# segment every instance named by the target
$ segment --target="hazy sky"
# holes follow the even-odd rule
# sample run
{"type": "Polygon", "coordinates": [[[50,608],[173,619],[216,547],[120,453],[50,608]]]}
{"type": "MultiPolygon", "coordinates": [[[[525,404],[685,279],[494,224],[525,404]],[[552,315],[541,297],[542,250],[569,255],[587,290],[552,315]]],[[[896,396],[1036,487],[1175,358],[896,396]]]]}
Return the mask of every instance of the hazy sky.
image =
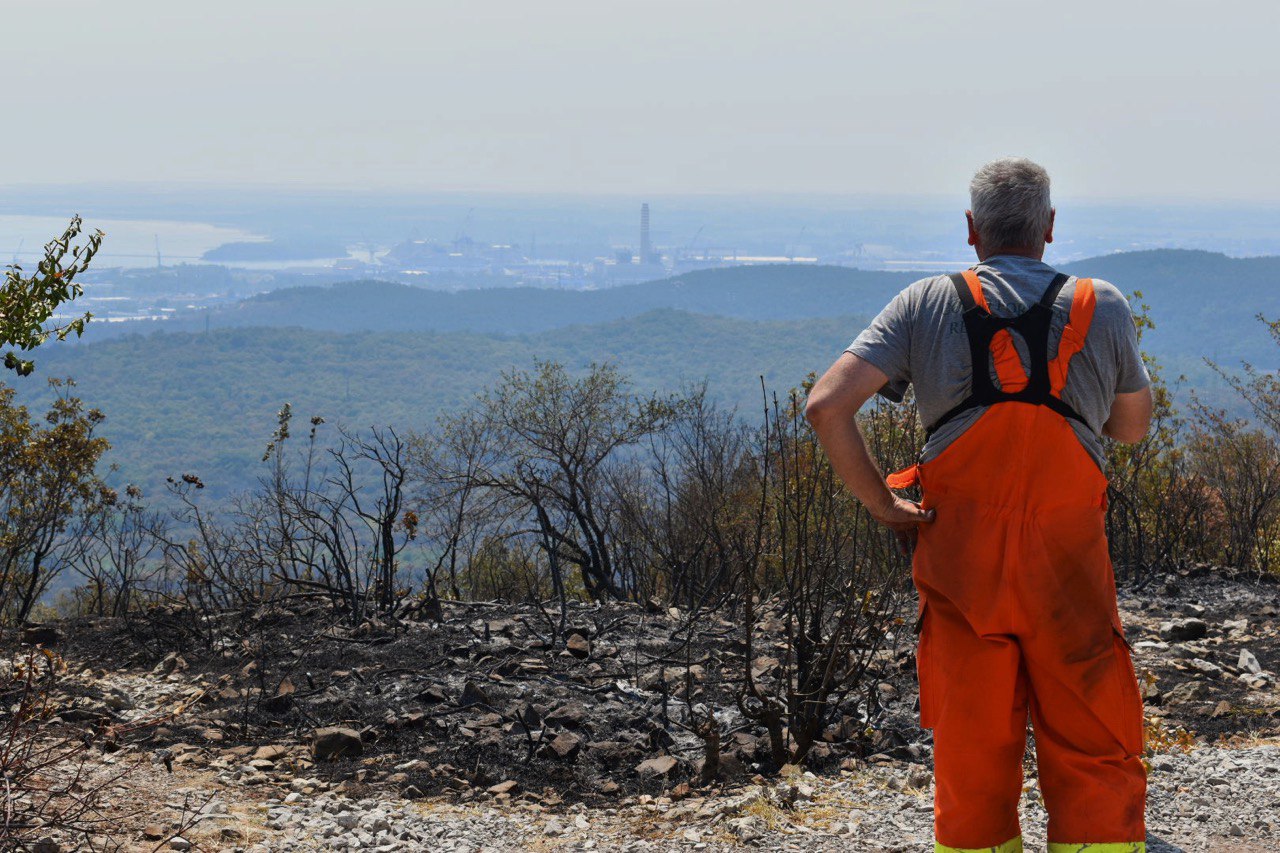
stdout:
{"type": "Polygon", "coordinates": [[[641,2],[538,0],[201,0],[5,0],[1,60],[7,117],[0,183],[92,182],[277,183],[377,188],[649,193],[708,192],[954,193],[981,161],[1006,153],[1027,153],[1049,167],[1059,192],[1078,197],[1213,198],[1280,202],[1280,5],[1273,1],[975,0],[936,2],[837,0],[648,0],[641,2]]]}

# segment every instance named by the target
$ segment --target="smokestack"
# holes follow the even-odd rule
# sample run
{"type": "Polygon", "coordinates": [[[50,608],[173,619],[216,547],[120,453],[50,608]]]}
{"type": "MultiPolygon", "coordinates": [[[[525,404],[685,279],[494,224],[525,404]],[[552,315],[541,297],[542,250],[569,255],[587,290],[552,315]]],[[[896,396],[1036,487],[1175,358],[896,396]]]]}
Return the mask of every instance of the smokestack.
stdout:
{"type": "Polygon", "coordinates": [[[643,203],[641,207],[640,261],[641,264],[648,264],[652,262],[652,249],[650,239],[650,213],[648,203],[643,203]]]}

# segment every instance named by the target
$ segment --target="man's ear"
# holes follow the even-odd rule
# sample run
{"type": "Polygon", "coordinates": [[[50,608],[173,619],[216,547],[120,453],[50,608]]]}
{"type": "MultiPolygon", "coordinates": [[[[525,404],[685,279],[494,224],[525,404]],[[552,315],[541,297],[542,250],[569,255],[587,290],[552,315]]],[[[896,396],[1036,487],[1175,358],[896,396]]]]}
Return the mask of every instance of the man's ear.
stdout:
{"type": "Polygon", "coordinates": [[[1053,233],[1056,214],[1056,209],[1051,207],[1050,221],[1048,229],[1045,235],[1044,242],[1048,244],[1053,242],[1053,233]]]}
{"type": "Polygon", "coordinates": [[[968,230],[968,245],[977,247],[979,241],[979,237],[974,224],[972,211],[966,209],[965,214],[968,230]]]}

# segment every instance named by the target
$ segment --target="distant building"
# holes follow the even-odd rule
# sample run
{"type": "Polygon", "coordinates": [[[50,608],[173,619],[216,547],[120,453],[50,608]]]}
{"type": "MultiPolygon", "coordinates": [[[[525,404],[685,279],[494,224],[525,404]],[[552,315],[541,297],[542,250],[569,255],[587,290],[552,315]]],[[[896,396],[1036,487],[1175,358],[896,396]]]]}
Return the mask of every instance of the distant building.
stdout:
{"type": "Polygon", "coordinates": [[[645,265],[656,263],[653,253],[650,235],[650,211],[648,203],[643,203],[641,207],[640,234],[640,264],[645,265]]]}

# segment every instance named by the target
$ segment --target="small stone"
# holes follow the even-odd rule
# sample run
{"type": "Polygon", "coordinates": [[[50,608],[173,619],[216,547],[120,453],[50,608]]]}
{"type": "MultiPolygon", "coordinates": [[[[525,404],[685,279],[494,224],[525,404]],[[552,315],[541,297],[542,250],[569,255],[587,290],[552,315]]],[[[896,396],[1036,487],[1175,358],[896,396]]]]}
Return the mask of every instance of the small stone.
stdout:
{"type": "Polygon", "coordinates": [[[143,828],[142,833],[145,840],[157,841],[165,838],[168,834],[162,827],[157,824],[148,824],[143,828]]]}
{"type": "Polygon", "coordinates": [[[363,753],[363,743],[359,732],[353,729],[341,727],[329,727],[316,730],[313,742],[313,754],[319,760],[359,755],[363,753]]]}
{"type": "Polygon", "coordinates": [[[590,654],[591,649],[590,642],[582,634],[574,633],[568,639],[566,643],[567,650],[574,656],[580,659],[587,658],[590,654]]]}
{"type": "Polygon", "coordinates": [[[588,715],[587,709],[581,703],[571,702],[557,708],[546,715],[545,721],[554,725],[572,728],[581,728],[588,715]]]}
{"type": "Polygon", "coordinates": [[[1203,619],[1195,618],[1172,620],[1160,624],[1159,632],[1162,639],[1171,642],[1181,642],[1201,639],[1207,636],[1208,630],[1208,625],[1203,619]]]}
{"type": "Polygon", "coordinates": [[[176,652],[171,652],[153,668],[152,673],[158,675],[168,675],[178,671],[186,670],[188,666],[184,658],[176,652]]]}
{"type": "Polygon", "coordinates": [[[459,706],[464,707],[480,704],[492,707],[492,702],[487,692],[480,686],[472,681],[467,681],[465,685],[458,701],[459,706]]]}
{"type": "Polygon", "coordinates": [[[1164,705],[1175,705],[1188,704],[1202,700],[1206,693],[1206,688],[1201,682],[1189,681],[1175,687],[1167,692],[1164,697],[1164,705]]]}
{"type": "Polygon", "coordinates": [[[170,849],[181,851],[191,850],[192,846],[191,842],[181,836],[176,836],[169,841],[170,849]]]}
{"type": "Polygon", "coordinates": [[[263,760],[275,762],[287,756],[289,748],[283,745],[276,744],[259,747],[253,754],[252,758],[256,760],[263,760]]]}
{"type": "Polygon", "coordinates": [[[1195,658],[1188,662],[1192,668],[1200,672],[1210,675],[1217,675],[1221,673],[1223,669],[1209,661],[1199,658],[1195,658]]]}
{"type": "Polygon", "coordinates": [[[1239,656],[1238,663],[1238,668],[1254,675],[1262,674],[1263,670],[1258,660],[1254,654],[1247,649],[1242,649],[1239,656]]]}
{"type": "Polygon", "coordinates": [[[767,824],[761,819],[755,816],[748,816],[729,820],[729,830],[744,843],[750,843],[763,837],[767,831],[767,824]]]}
{"type": "Polygon", "coordinates": [[[549,754],[561,760],[570,761],[576,758],[582,748],[582,739],[569,732],[561,732],[548,744],[549,754]]]}
{"type": "Polygon", "coordinates": [[[519,783],[514,780],[507,780],[491,786],[487,790],[488,793],[493,795],[510,794],[516,792],[519,787],[519,783]]]}
{"type": "Polygon", "coordinates": [[[676,757],[665,755],[644,761],[637,765],[635,769],[638,774],[643,777],[666,777],[673,772],[678,763],[676,757]]]}
{"type": "Polygon", "coordinates": [[[922,789],[928,788],[933,778],[932,774],[926,770],[917,770],[910,773],[907,782],[907,786],[911,788],[922,789]]]}

